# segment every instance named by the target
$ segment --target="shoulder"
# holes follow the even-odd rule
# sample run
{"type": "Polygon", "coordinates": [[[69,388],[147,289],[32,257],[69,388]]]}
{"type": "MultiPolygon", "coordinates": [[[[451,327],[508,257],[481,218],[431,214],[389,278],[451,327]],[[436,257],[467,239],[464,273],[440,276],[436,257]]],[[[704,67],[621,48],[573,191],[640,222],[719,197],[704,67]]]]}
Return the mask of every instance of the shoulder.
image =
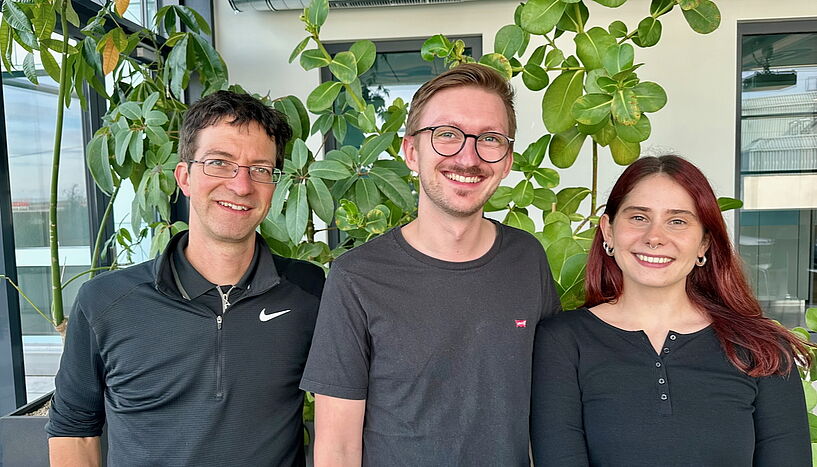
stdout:
{"type": "Polygon", "coordinates": [[[310,294],[320,298],[325,280],[325,274],[322,268],[312,263],[306,261],[290,258],[282,257],[271,253],[276,270],[281,278],[297,286],[310,294]]]}
{"type": "Polygon", "coordinates": [[[552,334],[575,335],[581,335],[583,331],[589,330],[597,327],[590,311],[585,308],[581,308],[572,310],[562,311],[542,320],[537,327],[537,333],[542,332],[552,334]]]}
{"type": "Polygon", "coordinates": [[[347,270],[356,270],[360,268],[365,268],[366,263],[373,261],[378,262],[385,260],[390,262],[395,256],[395,251],[399,246],[394,237],[397,233],[395,229],[399,229],[399,226],[365,243],[355,247],[339,256],[332,264],[330,271],[347,270]]]}
{"type": "Polygon", "coordinates": [[[153,259],[127,268],[105,272],[88,281],[81,286],[76,299],[77,305],[82,307],[87,312],[99,312],[106,309],[141,286],[151,287],[154,280],[154,268],[157,260],[153,259]]]}
{"type": "Polygon", "coordinates": [[[504,224],[498,223],[498,225],[502,232],[503,238],[505,241],[512,245],[519,244],[527,246],[531,246],[536,245],[544,252],[538,239],[530,233],[526,231],[510,226],[504,224]]]}

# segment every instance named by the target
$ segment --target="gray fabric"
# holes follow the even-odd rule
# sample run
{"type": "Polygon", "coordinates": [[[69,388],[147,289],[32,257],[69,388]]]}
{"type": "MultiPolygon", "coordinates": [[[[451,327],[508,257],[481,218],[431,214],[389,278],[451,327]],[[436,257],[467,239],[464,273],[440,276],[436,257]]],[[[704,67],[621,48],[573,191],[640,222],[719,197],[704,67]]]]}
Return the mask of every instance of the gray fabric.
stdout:
{"type": "Polygon", "coordinates": [[[528,423],[533,339],[537,322],[559,310],[559,302],[543,249],[535,238],[519,230],[497,224],[497,239],[489,252],[477,260],[459,263],[441,261],[422,254],[406,243],[398,228],[341,256],[333,265],[324,292],[313,343],[301,387],[314,393],[349,399],[366,399],[363,464],[367,466],[528,465],[528,423]]]}

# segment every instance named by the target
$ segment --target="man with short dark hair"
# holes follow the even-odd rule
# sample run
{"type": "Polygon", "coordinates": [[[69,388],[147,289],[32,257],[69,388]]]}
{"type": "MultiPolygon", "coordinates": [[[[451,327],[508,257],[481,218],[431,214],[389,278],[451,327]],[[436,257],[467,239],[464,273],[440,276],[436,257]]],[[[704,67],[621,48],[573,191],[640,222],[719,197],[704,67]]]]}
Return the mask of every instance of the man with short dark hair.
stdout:
{"type": "Polygon", "coordinates": [[[403,147],[406,164],[420,176],[418,218],[343,255],[333,264],[323,297],[314,339],[301,387],[316,394],[315,466],[428,466],[451,465],[529,466],[528,434],[533,338],[537,323],[561,308],[542,246],[531,234],[483,218],[483,206],[511,169],[515,123],[512,89],[504,78],[483,65],[463,64],[422,85],[412,100],[403,147]]]}
{"type": "Polygon", "coordinates": [[[204,465],[304,466],[302,413],[303,393],[298,387],[312,336],[324,276],[320,267],[273,255],[255,229],[266,216],[282,165],[283,149],[292,134],[284,116],[251,96],[221,90],[191,105],[180,132],[180,159],[174,173],[180,188],[190,199],[189,231],[174,236],[162,256],[140,265],[101,275],[83,285],[74,304],[47,429],[52,466],[99,465],[99,437],[107,421],[108,465],[204,465]]]}

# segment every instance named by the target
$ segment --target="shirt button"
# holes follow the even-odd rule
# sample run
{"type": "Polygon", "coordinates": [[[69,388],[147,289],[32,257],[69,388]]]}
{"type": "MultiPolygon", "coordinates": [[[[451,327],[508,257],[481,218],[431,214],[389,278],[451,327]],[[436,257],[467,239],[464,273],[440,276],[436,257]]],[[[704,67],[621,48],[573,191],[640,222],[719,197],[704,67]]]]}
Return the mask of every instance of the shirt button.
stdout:
{"type": "Polygon", "coordinates": [[[658,381],[659,384],[664,384],[665,382],[664,378],[659,378],[658,381]]]}
{"type": "Polygon", "coordinates": [[[667,400],[668,398],[667,394],[662,394],[661,396],[661,400],[667,400]]]}
{"type": "Polygon", "coordinates": [[[659,368],[662,366],[660,362],[656,362],[655,365],[658,369],[659,368]]]}
{"type": "Polygon", "coordinates": [[[673,334],[670,334],[669,338],[671,339],[669,340],[676,340],[677,338],[677,336],[673,334]]]}
{"type": "Polygon", "coordinates": [[[666,347],[663,350],[663,351],[665,354],[670,352],[670,349],[666,347]]]}

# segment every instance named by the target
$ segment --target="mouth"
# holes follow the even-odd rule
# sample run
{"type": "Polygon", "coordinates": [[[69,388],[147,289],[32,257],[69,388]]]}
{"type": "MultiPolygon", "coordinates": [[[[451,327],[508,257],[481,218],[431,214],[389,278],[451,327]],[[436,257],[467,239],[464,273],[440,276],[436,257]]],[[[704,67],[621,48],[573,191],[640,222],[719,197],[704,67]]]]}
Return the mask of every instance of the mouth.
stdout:
{"type": "Polygon", "coordinates": [[[451,172],[443,172],[443,175],[448,179],[455,182],[467,184],[476,184],[481,182],[485,177],[480,175],[463,175],[451,172]]]}
{"type": "Polygon", "coordinates": [[[674,258],[669,257],[665,256],[654,256],[637,253],[632,254],[637,258],[639,262],[644,263],[650,266],[657,267],[661,267],[669,264],[674,261],[674,258]]]}
{"type": "Polygon", "coordinates": [[[217,201],[217,204],[226,208],[236,211],[249,211],[251,208],[247,206],[226,201],[217,201]]]}

